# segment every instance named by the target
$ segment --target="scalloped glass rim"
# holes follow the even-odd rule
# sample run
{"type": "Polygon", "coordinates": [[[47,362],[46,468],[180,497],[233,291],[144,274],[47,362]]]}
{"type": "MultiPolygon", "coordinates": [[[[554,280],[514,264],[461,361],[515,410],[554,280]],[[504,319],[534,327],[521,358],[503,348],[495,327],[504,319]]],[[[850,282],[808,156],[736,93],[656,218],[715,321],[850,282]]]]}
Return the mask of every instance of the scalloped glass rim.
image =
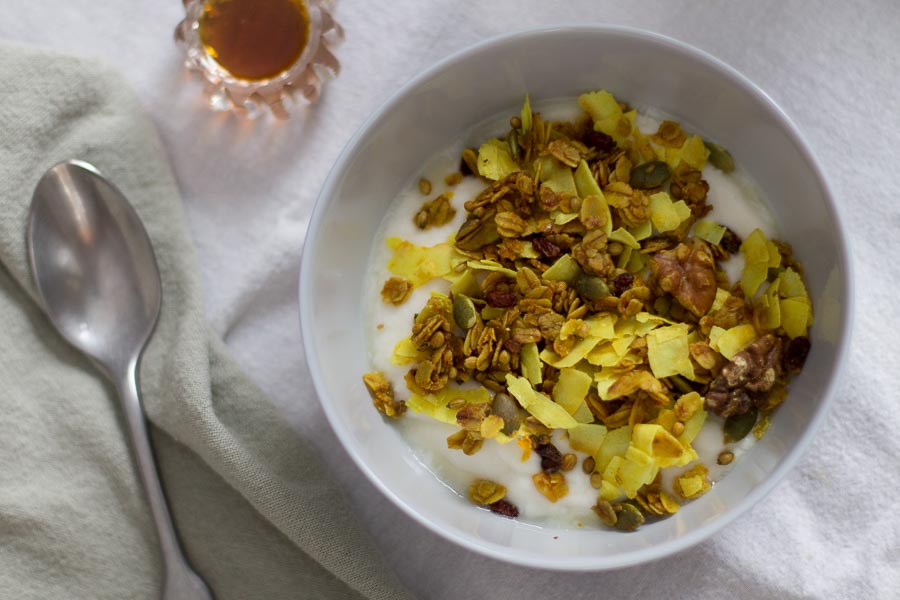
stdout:
{"type": "Polygon", "coordinates": [[[175,28],[176,43],[186,52],[185,67],[203,78],[210,106],[213,110],[238,112],[250,118],[261,116],[267,107],[276,118],[288,118],[290,106],[315,103],[319,98],[323,84],[339,74],[340,64],[330,49],[343,40],[343,31],[323,5],[316,0],[305,0],[310,20],[309,40],[300,57],[289,69],[272,78],[260,80],[247,80],[236,78],[212,58],[205,50],[199,36],[199,21],[206,0],[186,0],[185,5],[185,17],[175,28]]]}

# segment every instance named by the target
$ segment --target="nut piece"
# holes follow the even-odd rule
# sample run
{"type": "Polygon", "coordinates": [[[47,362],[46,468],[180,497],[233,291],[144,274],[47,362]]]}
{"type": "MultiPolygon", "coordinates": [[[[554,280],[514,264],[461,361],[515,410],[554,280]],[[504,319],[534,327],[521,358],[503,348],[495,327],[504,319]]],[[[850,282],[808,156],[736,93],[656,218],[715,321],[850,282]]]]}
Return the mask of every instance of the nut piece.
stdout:
{"type": "Polygon", "coordinates": [[[404,402],[395,400],[391,383],[387,380],[382,372],[373,372],[363,375],[363,381],[368,389],[377,410],[388,417],[397,418],[405,411],[406,407],[404,402]]]}
{"type": "Polygon", "coordinates": [[[421,194],[426,196],[430,194],[432,189],[432,185],[430,181],[426,178],[421,178],[418,183],[418,189],[421,194]]]}
{"type": "Polygon", "coordinates": [[[782,369],[782,354],[780,341],[773,335],[768,334],[750,343],[744,350],[737,353],[712,382],[706,397],[706,407],[719,416],[726,417],[747,413],[754,406],[764,401],[766,393],[771,390],[782,369]]]}
{"type": "Polygon", "coordinates": [[[405,279],[396,277],[392,277],[385,281],[384,285],[381,291],[381,296],[384,303],[388,304],[399,305],[406,301],[412,292],[414,286],[411,282],[405,279]]]}
{"type": "Polygon", "coordinates": [[[705,315],[710,309],[715,298],[717,288],[713,256],[707,244],[698,238],[692,238],[686,243],[679,244],[674,250],[657,252],[651,259],[650,266],[662,289],[672,294],[682,306],[698,317],[705,315]]]}

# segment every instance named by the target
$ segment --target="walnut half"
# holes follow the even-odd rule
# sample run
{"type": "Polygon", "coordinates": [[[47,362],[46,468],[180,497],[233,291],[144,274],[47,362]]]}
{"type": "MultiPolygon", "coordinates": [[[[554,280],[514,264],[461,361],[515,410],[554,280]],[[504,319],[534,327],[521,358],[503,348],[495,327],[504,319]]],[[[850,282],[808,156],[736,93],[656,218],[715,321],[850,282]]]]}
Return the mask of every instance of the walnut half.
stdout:
{"type": "Polygon", "coordinates": [[[660,251],[652,257],[650,265],[653,273],[663,290],[672,294],[681,305],[698,317],[705,315],[710,309],[715,298],[717,286],[715,275],[714,259],[708,245],[698,238],[690,238],[686,243],[682,243],[672,250],[660,251]]]}
{"type": "Polygon", "coordinates": [[[744,350],[737,353],[712,382],[706,397],[706,407],[719,416],[726,417],[743,414],[749,411],[752,406],[764,400],[766,393],[770,391],[781,373],[782,351],[780,342],[774,335],[768,334],[750,343],[744,350]]]}

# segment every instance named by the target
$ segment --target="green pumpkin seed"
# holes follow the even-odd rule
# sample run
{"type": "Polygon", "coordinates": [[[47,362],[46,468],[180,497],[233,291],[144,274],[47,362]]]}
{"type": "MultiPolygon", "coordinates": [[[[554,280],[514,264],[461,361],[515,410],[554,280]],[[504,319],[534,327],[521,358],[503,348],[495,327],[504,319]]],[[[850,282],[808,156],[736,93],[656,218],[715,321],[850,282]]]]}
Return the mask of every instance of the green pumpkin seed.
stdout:
{"type": "Polygon", "coordinates": [[[493,215],[489,215],[490,219],[486,216],[478,217],[472,216],[467,219],[460,228],[456,236],[456,246],[463,250],[475,251],[486,245],[498,241],[501,237],[497,229],[493,215]]]}
{"type": "Polygon", "coordinates": [[[726,419],[723,427],[725,443],[737,442],[743,439],[753,428],[757,420],[758,414],[757,408],[753,407],[747,413],[731,416],[726,419]]]}
{"type": "Polygon", "coordinates": [[[679,391],[685,394],[695,391],[693,387],[688,383],[688,381],[679,375],[672,375],[669,379],[679,391]]]}
{"type": "Polygon", "coordinates": [[[627,532],[634,531],[645,522],[645,517],[639,509],[631,503],[624,502],[615,506],[617,519],[614,526],[618,530],[627,532]]]}
{"type": "Polygon", "coordinates": [[[709,155],[708,159],[711,164],[725,173],[729,173],[735,170],[735,164],[733,158],[728,151],[721,146],[712,142],[704,140],[704,144],[709,151],[709,155]]]}
{"type": "Polygon", "coordinates": [[[473,301],[468,297],[462,294],[456,294],[453,299],[452,308],[453,314],[453,318],[458,327],[465,331],[469,330],[476,323],[476,310],[473,301]]]}
{"type": "Polygon", "coordinates": [[[514,130],[509,133],[508,139],[508,144],[510,149],[510,153],[513,159],[517,161],[520,159],[521,155],[520,147],[518,143],[518,133],[514,130]]]}
{"type": "Polygon", "coordinates": [[[610,503],[602,499],[598,499],[597,504],[591,508],[597,515],[603,523],[610,527],[615,527],[618,520],[617,514],[610,503]]]}
{"type": "Polygon", "coordinates": [[[606,297],[610,294],[608,286],[604,279],[599,277],[582,274],[576,279],[574,287],[579,294],[588,300],[595,301],[606,297]]]}
{"type": "Polygon", "coordinates": [[[671,170],[666,162],[660,161],[652,161],[632,168],[629,182],[631,187],[639,189],[649,189],[661,186],[671,177],[671,170]]]}
{"type": "Polygon", "coordinates": [[[502,432],[507,435],[511,435],[519,428],[521,421],[521,415],[519,407],[513,399],[501,392],[495,395],[492,401],[491,410],[491,414],[499,416],[503,419],[504,425],[502,432]]]}

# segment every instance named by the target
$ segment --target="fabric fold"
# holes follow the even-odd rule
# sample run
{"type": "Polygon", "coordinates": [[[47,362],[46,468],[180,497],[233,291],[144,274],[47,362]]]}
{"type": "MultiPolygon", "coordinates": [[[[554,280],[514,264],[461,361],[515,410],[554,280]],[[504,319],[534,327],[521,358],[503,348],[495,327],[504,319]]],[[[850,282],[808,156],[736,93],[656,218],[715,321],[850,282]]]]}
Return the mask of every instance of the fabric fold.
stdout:
{"type": "Polygon", "coordinates": [[[289,598],[403,598],[407,595],[384,565],[312,449],[302,441],[228,355],[224,345],[206,325],[197,269],[175,181],[153,127],[123,79],[100,64],[25,46],[2,45],[0,53],[0,247],[0,381],[0,456],[9,467],[0,469],[0,586],[20,598],[157,598],[161,574],[155,535],[132,464],[114,391],[87,359],[65,344],[39,310],[27,266],[25,224],[34,185],[49,166],[71,157],[91,162],[126,195],[143,220],[153,242],[161,272],[163,299],[160,321],[141,362],[140,383],[163,482],[188,558],[209,583],[218,599],[289,598]]]}

